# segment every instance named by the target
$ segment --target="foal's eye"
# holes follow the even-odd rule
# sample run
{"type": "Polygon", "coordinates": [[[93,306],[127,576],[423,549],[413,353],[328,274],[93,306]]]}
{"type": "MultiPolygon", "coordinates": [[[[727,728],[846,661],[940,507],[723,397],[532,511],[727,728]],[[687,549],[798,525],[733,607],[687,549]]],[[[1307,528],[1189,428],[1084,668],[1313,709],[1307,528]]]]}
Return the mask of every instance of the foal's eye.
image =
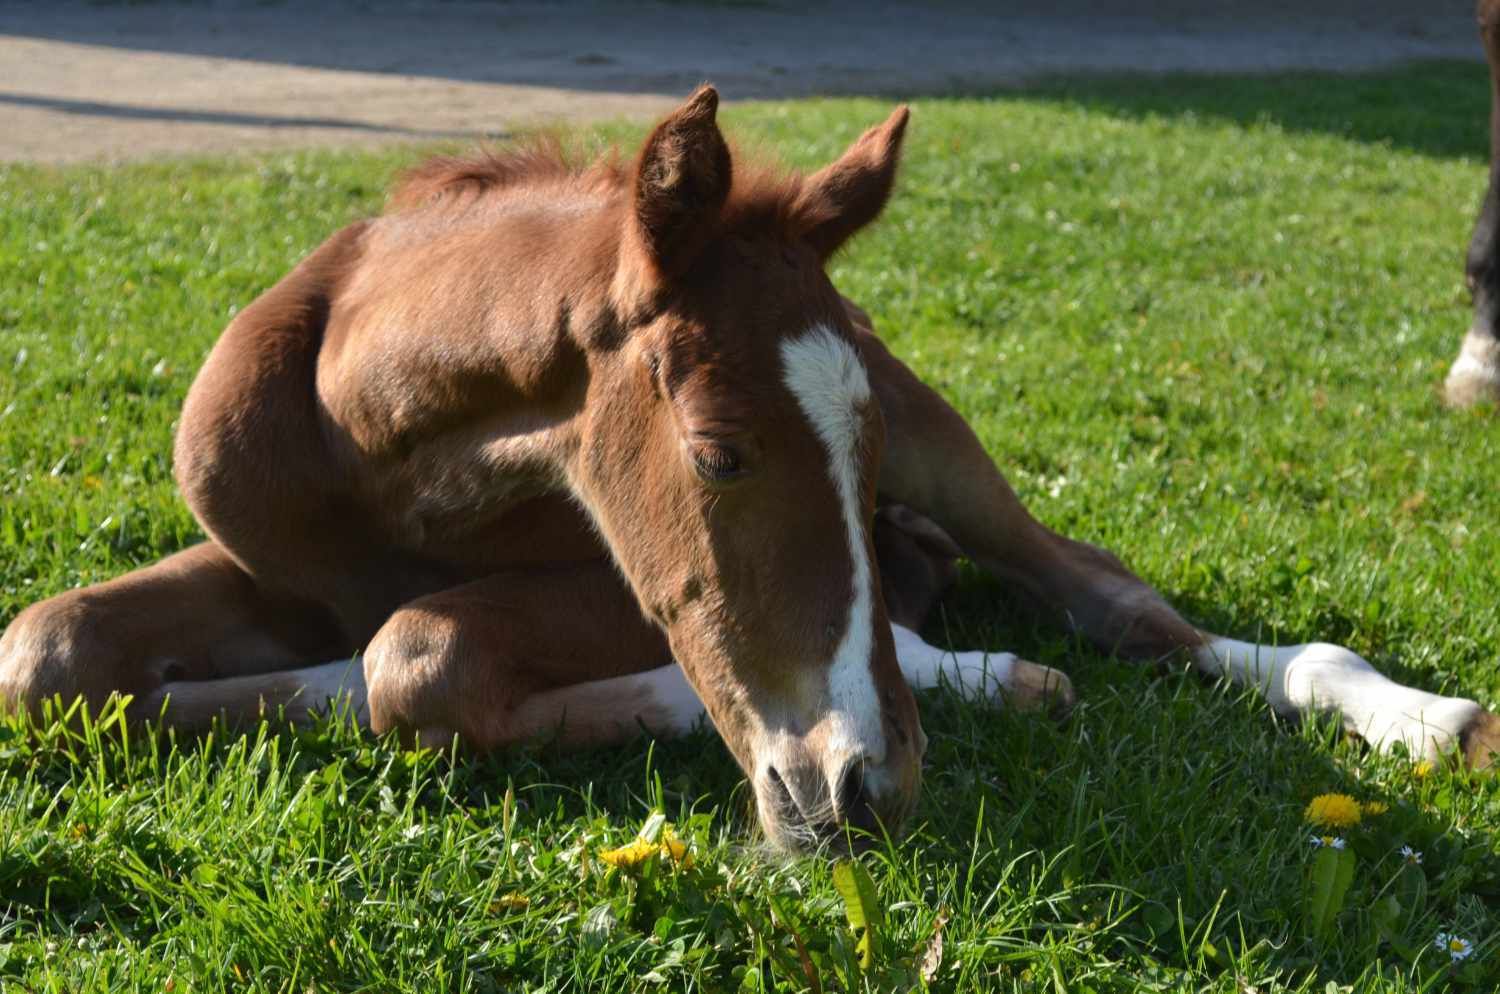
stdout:
{"type": "Polygon", "coordinates": [[[704,480],[711,482],[723,482],[733,479],[742,473],[742,464],[739,454],[733,449],[721,444],[705,444],[695,449],[693,455],[694,468],[704,480]]]}

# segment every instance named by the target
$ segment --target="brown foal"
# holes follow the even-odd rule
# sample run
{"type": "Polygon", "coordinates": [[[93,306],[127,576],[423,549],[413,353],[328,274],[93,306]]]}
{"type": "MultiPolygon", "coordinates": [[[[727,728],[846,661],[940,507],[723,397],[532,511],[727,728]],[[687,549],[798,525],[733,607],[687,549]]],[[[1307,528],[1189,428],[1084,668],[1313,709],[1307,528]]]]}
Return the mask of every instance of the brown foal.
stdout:
{"type": "Polygon", "coordinates": [[[828,167],[805,177],[735,167],[715,120],[717,93],[705,86],[655,128],[634,160],[573,169],[551,151],[431,162],[406,179],[389,214],[341,230],[230,323],[189,392],[175,446],[177,481],[209,540],[119,579],[60,595],[22,611],[0,640],[0,697],[31,708],[56,694],[100,704],[110,693],[134,694],[136,713],[187,728],[295,702],[294,718],[345,694],[368,727],[439,745],[456,736],[478,750],[549,734],[569,745],[603,745],[646,730],[679,733],[707,714],[750,779],[767,834],[787,847],[810,843],[842,826],[897,825],[917,795],[924,742],[911,689],[941,682],[1024,706],[1066,706],[1072,691],[1061,673],[1003,654],[941,652],[914,634],[963,554],[1022,589],[1104,650],[1147,660],[1185,653],[1199,668],[1257,686],[1286,714],[1331,710],[1378,748],[1398,742],[1423,755],[1453,748],[1479,766],[1500,746],[1500,722],[1473,702],[1399,687],[1338,646],[1265,647],[1199,632],[1108,552],[1054,534],[1030,516],[960,416],[881,345],[864,313],[841,297],[823,273],[827,258],[880,211],[891,190],[908,113],[900,108],[828,167]]]}

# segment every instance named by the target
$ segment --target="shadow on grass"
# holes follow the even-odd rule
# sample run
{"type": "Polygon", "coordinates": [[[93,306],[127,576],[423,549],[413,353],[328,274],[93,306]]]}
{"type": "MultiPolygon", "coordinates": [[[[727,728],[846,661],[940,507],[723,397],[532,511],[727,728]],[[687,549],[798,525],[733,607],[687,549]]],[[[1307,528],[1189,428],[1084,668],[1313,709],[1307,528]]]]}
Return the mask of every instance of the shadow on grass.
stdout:
{"type": "MultiPolygon", "coordinates": [[[[1086,76],[1041,80],[1016,91],[1025,97],[1073,104],[1125,118],[1194,116],[1246,125],[1270,123],[1291,132],[1320,133],[1361,142],[1379,143],[1428,156],[1488,160],[1489,85],[1486,67],[1480,63],[1440,61],[1413,64],[1395,69],[1355,74],[1292,72],[1269,75],[1166,75],[1086,76]]],[[[1013,95],[1010,90],[985,94],[1000,97],[1013,95]]]]}

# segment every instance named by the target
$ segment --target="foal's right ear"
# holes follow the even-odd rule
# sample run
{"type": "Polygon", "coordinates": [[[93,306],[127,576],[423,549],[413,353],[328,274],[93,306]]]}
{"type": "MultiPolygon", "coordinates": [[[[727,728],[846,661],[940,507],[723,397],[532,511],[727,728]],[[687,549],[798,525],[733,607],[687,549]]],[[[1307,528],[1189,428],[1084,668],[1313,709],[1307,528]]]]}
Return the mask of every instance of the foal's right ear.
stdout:
{"type": "Polygon", "coordinates": [[[901,105],[882,124],[868,130],[836,161],[808,177],[791,211],[801,225],[803,239],[826,260],[859,229],[873,221],[881,211],[892,190],[909,111],[901,105]]]}
{"type": "Polygon", "coordinates": [[[641,243],[662,278],[672,278],[686,269],[711,235],[731,186],[731,154],[715,121],[719,97],[714,87],[703,85],[653,131],[643,147],[636,164],[634,178],[634,220],[641,243]]]}

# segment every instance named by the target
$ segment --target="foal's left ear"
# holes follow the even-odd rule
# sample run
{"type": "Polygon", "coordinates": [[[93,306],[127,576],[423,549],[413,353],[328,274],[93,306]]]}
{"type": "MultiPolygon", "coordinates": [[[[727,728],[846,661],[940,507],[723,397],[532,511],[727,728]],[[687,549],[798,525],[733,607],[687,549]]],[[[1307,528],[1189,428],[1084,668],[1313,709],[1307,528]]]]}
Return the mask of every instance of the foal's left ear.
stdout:
{"type": "Polygon", "coordinates": [[[884,123],[868,130],[836,161],[808,177],[793,207],[792,215],[798,222],[802,238],[825,259],[832,255],[847,239],[878,216],[892,191],[902,141],[909,116],[908,108],[903,105],[895,110],[884,123]]]}
{"type": "Polygon", "coordinates": [[[731,154],[715,122],[719,96],[714,88],[704,84],[655,128],[642,149],[635,168],[634,214],[643,245],[663,276],[672,277],[685,270],[708,239],[731,187],[731,154]]]}

